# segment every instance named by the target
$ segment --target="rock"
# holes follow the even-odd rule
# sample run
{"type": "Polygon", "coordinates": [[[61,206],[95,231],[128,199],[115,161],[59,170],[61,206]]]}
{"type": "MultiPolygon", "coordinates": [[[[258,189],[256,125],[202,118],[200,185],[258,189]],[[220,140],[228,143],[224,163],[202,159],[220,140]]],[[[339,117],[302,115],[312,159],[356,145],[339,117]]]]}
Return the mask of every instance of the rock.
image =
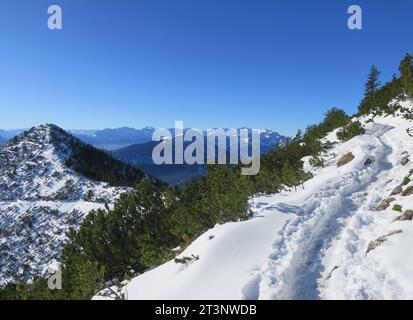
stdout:
{"type": "Polygon", "coordinates": [[[332,276],[334,271],[335,271],[340,267],[338,266],[334,266],[330,272],[328,274],[325,279],[326,280],[332,279],[331,278],[332,276]]]}
{"type": "Polygon", "coordinates": [[[409,221],[413,220],[413,211],[411,210],[406,210],[402,215],[395,219],[395,221],[409,221]]]}
{"type": "Polygon", "coordinates": [[[374,159],[371,158],[367,158],[364,163],[364,166],[369,166],[373,164],[374,163],[374,159]]]}
{"type": "Polygon", "coordinates": [[[367,249],[366,253],[368,253],[375,249],[385,242],[387,241],[387,237],[383,236],[382,236],[373,241],[370,241],[370,242],[367,249]]]}
{"type": "Polygon", "coordinates": [[[337,167],[340,167],[345,165],[352,161],[355,157],[351,152],[344,155],[339,159],[337,163],[337,167]]]}
{"type": "Polygon", "coordinates": [[[400,164],[403,166],[407,165],[409,162],[409,156],[405,156],[400,160],[400,164]]]}
{"type": "Polygon", "coordinates": [[[384,199],[377,208],[377,211],[383,211],[390,207],[391,202],[395,201],[395,199],[391,197],[384,199]]]}
{"type": "Polygon", "coordinates": [[[321,280],[321,281],[319,280],[317,285],[319,289],[327,288],[328,286],[328,281],[332,278],[333,272],[339,268],[339,266],[334,266],[330,272],[329,272],[325,278],[326,279],[321,280]]]}
{"type": "Polygon", "coordinates": [[[396,234],[402,233],[402,230],[396,230],[384,236],[382,236],[370,242],[367,249],[366,253],[368,253],[375,249],[381,245],[388,240],[388,236],[389,237],[396,234]]]}
{"type": "Polygon", "coordinates": [[[411,186],[407,187],[402,193],[402,196],[408,196],[413,194],[413,186],[411,186]]]}
{"type": "Polygon", "coordinates": [[[391,195],[391,196],[400,194],[404,191],[403,190],[402,186],[398,186],[392,190],[391,195]]]}

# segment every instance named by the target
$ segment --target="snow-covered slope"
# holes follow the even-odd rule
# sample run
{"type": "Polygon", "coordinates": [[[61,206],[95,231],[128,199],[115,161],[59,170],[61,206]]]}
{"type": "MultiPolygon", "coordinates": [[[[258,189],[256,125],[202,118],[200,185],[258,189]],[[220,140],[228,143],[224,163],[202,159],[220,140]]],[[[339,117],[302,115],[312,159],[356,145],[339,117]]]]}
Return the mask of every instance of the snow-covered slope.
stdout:
{"type": "Polygon", "coordinates": [[[44,125],[32,129],[23,134],[12,139],[0,148],[0,286],[12,281],[27,281],[44,274],[49,264],[53,263],[60,253],[63,244],[66,238],[66,233],[70,227],[76,228],[88,212],[93,209],[104,208],[106,204],[110,206],[121,193],[127,191],[125,188],[117,188],[109,187],[106,183],[96,182],[82,176],[65,165],[65,160],[69,158],[72,152],[71,145],[74,138],[59,128],[52,125],[44,125]]]}
{"type": "MultiPolygon", "coordinates": [[[[338,143],[334,132],[326,137],[337,144],[324,155],[325,167],[314,171],[315,177],[305,183],[305,188],[297,191],[286,191],[276,195],[253,198],[251,204],[256,216],[249,221],[216,226],[192,243],[180,256],[196,258],[184,265],[172,261],[136,277],[120,290],[130,299],[413,299],[413,253],[411,246],[413,237],[413,198],[413,184],[408,177],[413,174],[413,122],[400,116],[360,118],[367,132],[344,143],[338,143]],[[355,157],[351,161],[338,167],[336,162],[350,153],[355,157]]],[[[413,108],[413,103],[404,101],[404,107],[413,108]]],[[[105,298],[99,295],[95,299],[105,298]]]]}

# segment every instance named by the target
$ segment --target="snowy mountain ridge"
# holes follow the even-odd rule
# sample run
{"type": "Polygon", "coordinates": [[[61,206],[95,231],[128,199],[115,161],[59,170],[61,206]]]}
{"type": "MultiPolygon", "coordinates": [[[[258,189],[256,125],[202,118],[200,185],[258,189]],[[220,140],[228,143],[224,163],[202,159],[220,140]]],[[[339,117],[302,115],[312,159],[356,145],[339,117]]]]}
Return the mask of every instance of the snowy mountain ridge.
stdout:
{"type": "Polygon", "coordinates": [[[121,193],[128,191],[127,188],[111,187],[106,183],[94,181],[85,177],[66,165],[66,161],[73,153],[72,143],[81,143],[75,138],[54,125],[44,125],[34,128],[10,140],[0,148],[0,286],[15,281],[32,281],[35,277],[44,275],[48,266],[53,263],[60,253],[69,228],[77,228],[87,213],[92,210],[112,205],[121,193]]]}
{"type": "MultiPolygon", "coordinates": [[[[413,237],[413,163],[413,121],[398,110],[395,115],[379,116],[365,116],[355,119],[361,122],[366,133],[345,142],[339,142],[336,136],[337,129],[325,137],[335,145],[323,155],[324,167],[316,169],[310,166],[309,159],[305,157],[305,169],[314,172],[314,177],[306,182],[303,190],[286,190],[278,194],[252,198],[250,202],[255,217],[247,221],[219,225],[203,234],[178,256],[179,258],[195,256],[199,258],[184,264],[177,263],[173,260],[133,279],[119,290],[127,299],[413,299],[413,253],[410,248],[413,237]]],[[[399,101],[402,110],[412,112],[413,101],[399,101]]],[[[103,291],[93,299],[111,299],[110,293],[103,291]]]]}

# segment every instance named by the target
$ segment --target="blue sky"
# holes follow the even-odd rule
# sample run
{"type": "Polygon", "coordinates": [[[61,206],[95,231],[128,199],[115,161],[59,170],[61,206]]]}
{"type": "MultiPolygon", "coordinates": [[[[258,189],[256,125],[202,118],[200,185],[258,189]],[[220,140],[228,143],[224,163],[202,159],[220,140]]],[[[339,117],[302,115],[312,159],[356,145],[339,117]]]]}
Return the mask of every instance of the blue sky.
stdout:
{"type": "Polygon", "coordinates": [[[406,52],[412,52],[413,2],[405,0],[333,0],[115,0],[1,0],[0,5],[0,115],[0,128],[21,128],[46,123],[54,123],[67,129],[97,129],[109,127],[172,127],[175,120],[183,120],[186,127],[210,128],[215,127],[236,127],[269,128],[291,136],[298,129],[320,120],[327,109],[333,106],[341,107],[350,113],[355,112],[363,91],[363,87],[370,65],[376,64],[382,72],[383,79],[387,80],[397,71],[398,63],[406,52]],[[362,31],[350,31],[347,27],[347,7],[352,4],[361,4],[364,14],[362,31]],[[60,4],[63,10],[63,31],[50,31],[47,27],[47,7],[52,4],[60,4]]]}

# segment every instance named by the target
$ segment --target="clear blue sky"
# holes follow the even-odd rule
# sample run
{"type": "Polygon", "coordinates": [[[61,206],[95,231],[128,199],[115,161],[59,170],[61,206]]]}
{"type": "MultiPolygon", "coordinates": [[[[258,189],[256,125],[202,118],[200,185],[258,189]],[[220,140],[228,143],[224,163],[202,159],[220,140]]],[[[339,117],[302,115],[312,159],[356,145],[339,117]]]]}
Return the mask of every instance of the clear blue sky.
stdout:
{"type": "Polygon", "coordinates": [[[355,111],[362,94],[364,81],[370,65],[375,64],[380,68],[384,79],[389,79],[397,69],[398,63],[404,54],[413,51],[412,33],[413,29],[413,2],[409,0],[288,0],[53,0],[1,0],[0,5],[0,128],[21,128],[48,122],[70,129],[96,129],[110,127],[172,127],[175,120],[183,120],[188,128],[235,127],[270,128],[285,134],[294,134],[297,129],[320,120],[328,107],[339,106],[351,113],[355,111]],[[364,31],[347,30],[347,9],[350,4],[360,4],[364,11],[364,31]],[[47,29],[47,9],[49,4],[60,4],[63,10],[63,31],[51,31],[47,29]]]}

